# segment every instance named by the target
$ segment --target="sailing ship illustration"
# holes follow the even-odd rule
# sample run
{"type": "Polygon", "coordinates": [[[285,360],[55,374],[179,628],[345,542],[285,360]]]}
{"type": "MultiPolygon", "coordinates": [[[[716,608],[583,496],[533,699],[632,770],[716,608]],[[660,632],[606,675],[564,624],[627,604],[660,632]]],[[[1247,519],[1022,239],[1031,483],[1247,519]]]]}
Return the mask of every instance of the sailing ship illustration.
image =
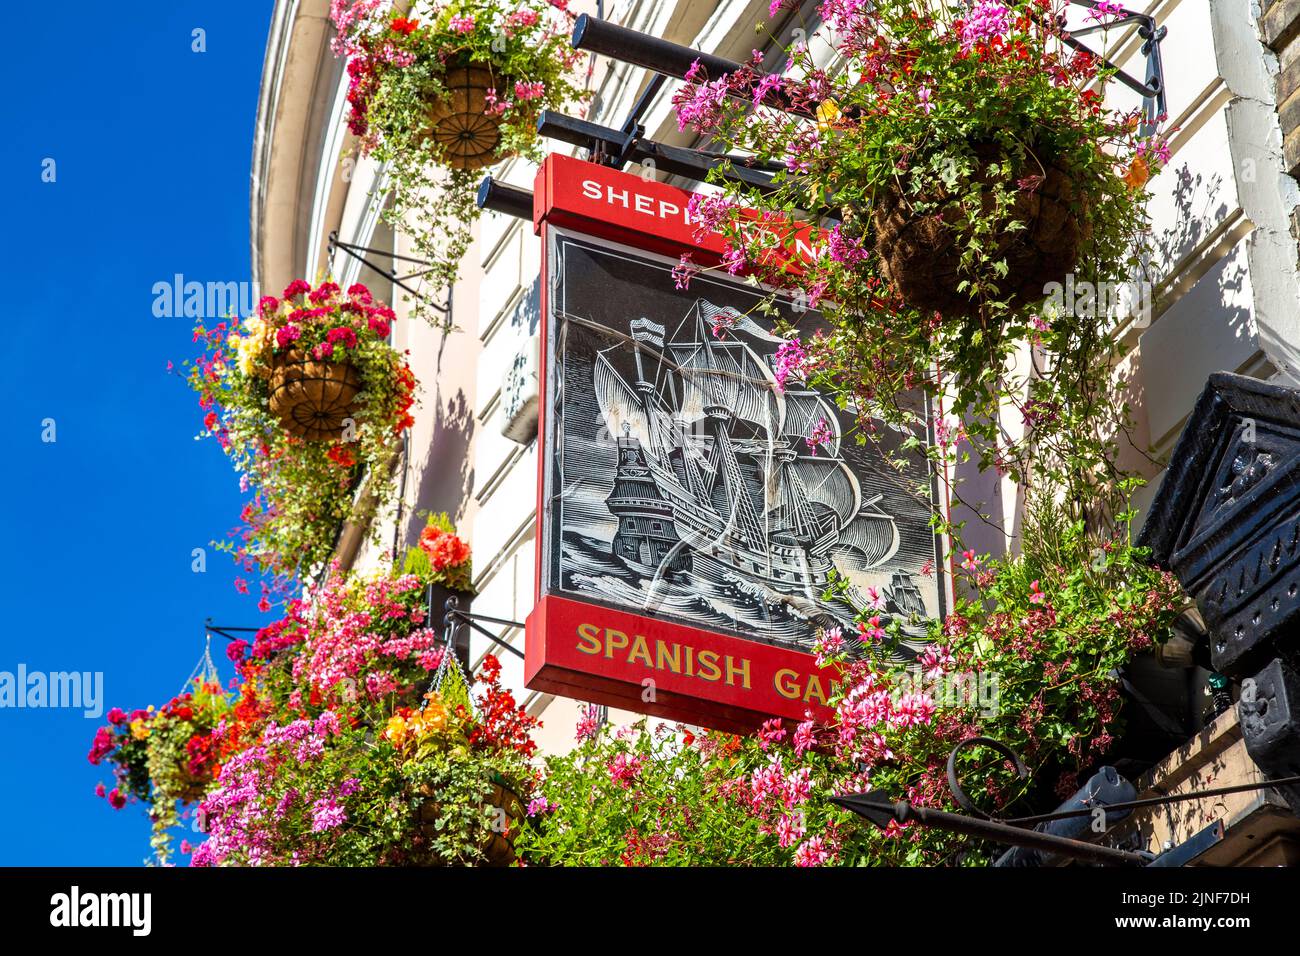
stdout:
{"type": "MultiPolygon", "coordinates": [[[[596,403],[616,450],[615,476],[604,505],[617,520],[609,554],[647,578],[727,580],[768,597],[798,605],[807,618],[823,624],[847,623],[867,602],[853,585],[829,601],[823,596],[837,568],[864,571],[884,566],[900,548],[896,519],[880,507],[881,495],[867,497],[842,454],[839,416],[827,401],[791,376],[780,389],[772,366],[759,353],[782,341],[737,311],[697,298],[672,334],[648,317],[628,323],[635,374],[630,375],[626,343],[597,352],[591,376],[596,403]],[[812,446],[806,438],[819,428],[827,441],[812,446]]],[[[882,590],[891,613],[925,613],[921,591],[906,571],[895,571],[882,590]]]]}

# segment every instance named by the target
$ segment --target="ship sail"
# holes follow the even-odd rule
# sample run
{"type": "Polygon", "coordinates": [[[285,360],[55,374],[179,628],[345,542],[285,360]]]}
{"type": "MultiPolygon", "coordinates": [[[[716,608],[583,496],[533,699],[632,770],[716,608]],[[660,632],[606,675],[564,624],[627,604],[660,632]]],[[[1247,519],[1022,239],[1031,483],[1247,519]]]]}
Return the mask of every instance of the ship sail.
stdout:
{"type": "Polygon", "coordinates": [[[861,492],[857,479],[842,461],[825,458],[816,458],[804,456],[787,463],[784,468],[787,495],[791,505],[798,506],[800,499],[815,502],[833,511],[842,527],[853,519],[861,505],[861,492]]]}
{"type": "Polygon", "coordinates": [[[698,300],[699,314],[711,327],[719,317],[725,319],[725,325],[735,332],[743,332],[763,341],[779,344],[786,340],[766,331],[748,316],[731,307],[720,307],[704,300],[698,300]]]}
{"type": "Polygon", "coordinates": [[[649,423],[640,396],[625,382],[602,353],[597,355],[593,371],[593,385],[596,398],[607,427],[616,438],[627,434],[636,438],[646,448],[652,447],[649,423]]]}
{"type": "Polygon", "coordinates": [[[764,363],[741,342],[712,343],[708,349],[702,344],[671,344],[668,349],[683,383],[682,417],[689,421],[703,419],[707,407],[718,406],[726,408],[736,417],[765,430],[769,436],[778,434],[781,421],[780,406],[773,391],[774,379],[764,363]]]}
{"type": "Polygon", "coordinates": [[[851,551],[862,563],[862,569],[875,567],[892,558],[897,551],[900,543],[897,525],[892,517],[877,507],[878,496],[865,505],[860,513],[841,529],[836,553],[843,554],[841,549],[851,551]]]}
{"type": "Polygon", "coordinates": [[[831,441],[819,448],[818,455],[834,458],[839,457],[842,435],[838,418],[834,411],[817,393],[808,391],[787,391],[784,396],[785,408],[783,434],[792,446],[807,450],[805,439],[813,433],[819,422],[825,421],[832,433],[831,441]]]}

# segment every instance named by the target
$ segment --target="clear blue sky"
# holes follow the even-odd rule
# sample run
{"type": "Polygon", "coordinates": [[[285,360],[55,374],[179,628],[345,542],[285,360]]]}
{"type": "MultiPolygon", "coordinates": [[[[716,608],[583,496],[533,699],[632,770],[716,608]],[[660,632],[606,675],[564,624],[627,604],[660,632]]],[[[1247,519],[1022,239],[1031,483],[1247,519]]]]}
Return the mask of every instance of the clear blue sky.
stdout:
{"type": "MultiPolygon", "coordinates": [[[[249,281],[249,174],[258,90],[272,0],[145,0],[97,8],[23,3],[6,5],[2,139],[4,316],[0,323],[0,428],[5,493],[0,515],[0,671],[103,671],[105,707],[161,704],[178,691],[202,651],[204,618],[227,624],[261,624],[256,594],[238,595],[230,558],[209,548],[206,574],[191,572],[191,553],[236,524],[241,500],[235,477],[214,442],[195,442],[202,416],[183,379],[164,370],[194,355],[188,319],[154,317],[152,285],[178,274],[202,282],[249,281]],[[194,28],[206,30],[206,53],[191,52],[194,28]],[[56,442],[42,443],[42,420],[55,420],[56,442]],[[55,159],[56,182],[42,183],[43,160],[55,159]]],[[[148,820],[139,804],[115,813],[92,789],[108,773],[85,760],[97,721],[71,710],[0,709],[0,864],[138,865],[148,854],[148,820]]],[[[218,639],[213,648],[228,679],[231,669],[218,639]]]]}

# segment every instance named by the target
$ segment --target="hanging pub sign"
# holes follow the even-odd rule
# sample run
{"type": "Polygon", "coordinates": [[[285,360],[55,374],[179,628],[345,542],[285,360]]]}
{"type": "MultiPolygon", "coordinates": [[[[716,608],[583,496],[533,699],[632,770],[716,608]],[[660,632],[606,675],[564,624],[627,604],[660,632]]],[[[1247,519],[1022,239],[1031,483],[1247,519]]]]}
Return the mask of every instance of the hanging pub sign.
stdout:
{"type": "MultiPolygon", "coordinates": [[[[538,588],[536,607],[527,620],[525,679],[529,688],[720,729],[751,730],[770,717],[801,719],[808,709],[824,711],[837,675],[816,665],[812,649],[820,628],[840,627],[848,640],[856,639],[855,619],[874,597],[887,615],[936,617],[946,612],[941,543],[929,527],[930,504],[913,491],[927,482],[924,458],[904,476],[883,461],[879,449],[853,441],[854,417],[792,375],[779,387],[773,364],[781,342],[771,317],[755,309],[766,291],[725,274],[699,273],[681,290],[672,276],[679,254],[690,251],[697,262],[716,261],[724,250],[721,235],[697,236],[687,213],[691,192],[579,160],[552,154],[539,171],[534,194],[534,223],[543,243],[542,361],[544,392],[539,441],[538,588]]],[[[820,314],[778,300],[781,317],[806,338],[824,322],[820,314]]]]}

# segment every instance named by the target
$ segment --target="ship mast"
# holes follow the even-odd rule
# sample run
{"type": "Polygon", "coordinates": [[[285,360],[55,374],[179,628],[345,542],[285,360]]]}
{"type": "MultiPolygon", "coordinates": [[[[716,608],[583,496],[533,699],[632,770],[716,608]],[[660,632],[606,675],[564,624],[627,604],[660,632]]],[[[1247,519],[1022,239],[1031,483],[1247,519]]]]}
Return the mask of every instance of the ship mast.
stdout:
{"type": "Polygon", "coordinates": [[[729,429],[733,411],[725,404],[719,377],[721,373],[714,355],[710,335],[704,325],[703,315],[696,307],[696,332],[703,344],[708,372],[709,394],[714,401],[703,409],[714,430],[714,447],[722,465],[721,474],[734,517],[735,533],[744,538],[755,548],[766,548],[766,541],[732,446],[729,429]]]}

